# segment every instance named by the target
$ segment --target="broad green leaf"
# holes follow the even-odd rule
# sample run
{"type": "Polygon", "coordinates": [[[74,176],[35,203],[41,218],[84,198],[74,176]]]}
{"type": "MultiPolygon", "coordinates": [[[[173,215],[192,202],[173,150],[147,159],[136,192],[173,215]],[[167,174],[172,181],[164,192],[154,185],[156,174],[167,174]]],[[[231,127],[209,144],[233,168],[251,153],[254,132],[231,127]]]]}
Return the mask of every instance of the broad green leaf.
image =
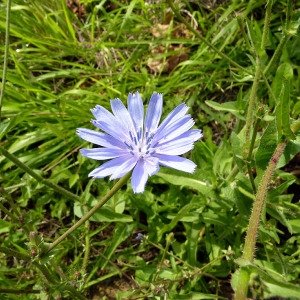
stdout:
{"type": "Polygon", "coordinates": [[[239,109],[236,101],[230,101],[223,103],[219,103],[214,101],[208,100],[206,100],[205,103],[209,106],[218,111],[223,111],[228,112],[233,114],[242,120],[245,120],[244,113],[244,111],[239,109]]]}
{"type": "Polygon", "coordinates": [[[11,225],[10,223],[2,219],[0,219],[0,234],[9,232],[9,229],[11,225]]]}
{"type": "MultiPolygon", "coordinates": [[[[256,274],[263,282],[267,287],[267,289],[264,289],[264,298],[276,296],[285,297],[283,298],[291,299],[292,296],[296,299],[299,299],[300,291],[300,286],[292,284],[286,281],[283,276],[281,276],[277,272],[272,274],[276,276],[274,277],[267,272],[258,266],[251,264],[240,259],[234,261],[242,266],[246,270],[251,274],[256,274]]],[[[238,270],[233,274],[231,284],[236,292],[237,287],[239,274],[240,270],[238,270]]]]}
{"type": "Polygon", "coordinates": [[[164,169],[162,168],[156,176],[157,176],[172,184],[182,186],[193,188],[193,189],[198,191],[206,195],[213,192],[213,190],[212,186],[203,179],[201,180],[202,175],[201,177],[200,171],[197,171],[193,174],[189,174],[187,173],[174,170],[165,168],[164,169]]]}
{"type": "Polygon", "coordinates": [[[296,219],[292,220],[289,220],[288,222],[292,229],[292,233],[295,234],[300,234],[300,219],[296,219]]]}
{"type": "Polygon", "coordinates": [[[276,75],[279,79],[281,88],[278,97],[279,104],[278,102],[275,113],[276,115],[276,121],[278,136],[278,141],[284,140],[287,138],[288,140],[292,139],[292,141],[295,137],[290,127],[290,104],[289,106],[290,98],[290,83],[293,78],[293,70],[290,64],[284,62],[278,69],[276,75]]]}
{"type": "Polygon", "coordinates": [[[300,152],[300,136],[298,136],[292,141],[288,141],[283,153],[280,158],[277,165],[277,168],[280,168],[284,166],[289,163],[292,158],[299,152],[300,152]]]}
{"type": "MultiPolygon", "coordinates": [[[[126,223],[133,222],[133,220],[131,216],[117,213],[111,210],[111,209],[107,207],[103,207],[98,210],[97,210],[93,216],[91,216],[90,220],[96,222],[119,222],[126,223]]],[[[78,202],[76,202],[74,206],[74,213],[78,218],[82,218],[84,215],[84,211],[82,205],[78,202]]]]}
{"type": "Polygon", "coordinates": [[[277,134],[276,125],[275,121],[271,121],[260,140],[260,144],[257,150],[255,157],[256,167],[261,170],[265,170],[268,165],[271,158],[277,146],[278,142],[277,134]]]}

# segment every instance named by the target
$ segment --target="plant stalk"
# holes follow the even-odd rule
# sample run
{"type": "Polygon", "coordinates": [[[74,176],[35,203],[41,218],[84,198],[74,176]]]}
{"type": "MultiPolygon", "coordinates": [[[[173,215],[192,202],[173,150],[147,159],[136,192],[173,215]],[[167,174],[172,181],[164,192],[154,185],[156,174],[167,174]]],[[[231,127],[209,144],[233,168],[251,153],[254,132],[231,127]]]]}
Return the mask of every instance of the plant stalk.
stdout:
{"type": "MultiPolygon", "coordinates": [[[[268,186],[277,164],[279,159],[283,152],[286,146],[286,142],[281,142],[283,143],[278,144],[263,176],[257,192],[249,222],[249,224],[244,245],[242,258],[246,261],[253,262],[255,252],[255,248],[261,217],[262,211],[265,204],[265,200],[267,195],[268,186]]],[[[238,284],[235,296],[235,300],[245,300],[247,295],[249,279],[248,271],[241,267],[238,284]]]]}

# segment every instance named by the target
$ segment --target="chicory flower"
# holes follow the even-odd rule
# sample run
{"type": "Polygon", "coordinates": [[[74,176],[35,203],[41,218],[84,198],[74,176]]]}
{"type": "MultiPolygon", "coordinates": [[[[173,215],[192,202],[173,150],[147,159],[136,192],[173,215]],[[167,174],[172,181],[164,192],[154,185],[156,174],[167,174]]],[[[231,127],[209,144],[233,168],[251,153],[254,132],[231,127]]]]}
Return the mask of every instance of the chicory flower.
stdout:
{"type": "Polygon", "coordinates": [[[113,114],[100,105],[91,110],[96,120],[91,121],[93,125],[100,129],[102,132],[81,128],[77,129],[78,136],[87,141],[100,146],[97,148],[79,150],[82,155],[89,158],[99,160],[108,160],[90,173],[89,177],[100,178],[110,176],[110,180],[120,178],[133,169],[131,180],[132,188],[135,193],[140,193],[144,191],[148,177],[157,173],[160,165],[191,173],[195,171],[196,165],[190,160],[179,156],[191,150],[194,146],[194,142],[198,140],[203,136],[201,130],[197,129],[190,129],[195,124],[190,114],[186,114],[189,108],[185,104],[181,104],[174,109],[164,120],[159,126],[162,110],[162,105],[163,99],[162,94],[154,93],[152,95],[144,119],[144,108],[140,93],[128,94],[128,110],[118,98],[110,101],[113,114]]]}

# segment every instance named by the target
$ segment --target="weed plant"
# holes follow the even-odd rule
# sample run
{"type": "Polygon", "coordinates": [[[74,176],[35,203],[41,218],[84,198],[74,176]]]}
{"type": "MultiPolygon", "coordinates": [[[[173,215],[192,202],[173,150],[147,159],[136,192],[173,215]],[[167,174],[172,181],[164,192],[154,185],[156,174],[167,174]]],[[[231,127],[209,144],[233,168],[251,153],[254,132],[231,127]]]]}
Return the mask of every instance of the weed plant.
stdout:
{"type": "Polygon", "coordinates": [[[131,1],[85,0],[80,1],[48,0],[7,0],[0,3],[0,51],[2,67],[0,142],[0,293],[4,299],[243,299],[264,299],[275,296],[287,299],[300,299],[300,239],[299,171],[300,159],[299,116],[300,110],[299,93],[300,51],[299,26],[300,18],[299,1],[165,1],[135,0],[131,1]],[[119,98],[125,103],[128,93],[141,92],[145,106],[153,91],[163,93],[164,101],[163,117],[183,101],[191,107],[190,112],[195,121],[195,128],[203,129],[204,137],[187,156],[198,165],[193,175],[162,167],[158,174],[150,178],[143,194],[134,194],[127,176],[117,183],[116,193],[110,193],[116,182],[106,179],[92,179],[87,176],[100,162],[84,158],[79,152],[80,148],[93,147],[76,136],[76,128],[92,128],[90,110],[97,104],[110,109],[110,99],[119,98]],[[67,231],[93,207],[97,207],[101,198],[101,207],[71,232],[67,231]]]}

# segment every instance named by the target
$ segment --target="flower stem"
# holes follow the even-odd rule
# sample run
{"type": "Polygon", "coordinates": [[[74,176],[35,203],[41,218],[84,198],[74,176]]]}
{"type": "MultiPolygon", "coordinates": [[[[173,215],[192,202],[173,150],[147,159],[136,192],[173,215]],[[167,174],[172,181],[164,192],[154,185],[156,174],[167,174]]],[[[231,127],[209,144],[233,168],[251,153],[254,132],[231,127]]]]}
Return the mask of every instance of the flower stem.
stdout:
{"type": "MultiPolygon", "coordinates": [[[[83,261],[82,266],[82,271],[85,272],[88,263],[90,251],[90,241],[89,232],[90,224],[89,220],[86,220],[85,225],[86,230],[85,239],[85,248],[83,261]]],[[[84,203],[84,207],[83,207],[85,215],[87,212],[88,214],[88,210],[86,205],[84,203]]]]}
{"type": "Polygon", "coordinates": [[[256,68],[255,75],[252,87],[250,94],[249,104],[247,109],[246,126],[245,124],[246,129],[245,134],[245,143],[246,145],[245,149],[244,156],[245,160],[248,156],[249,158],[250,151],[249,147],[250,135],[251,126],[253,122],[253,112],[255,108],[256,98],[259,82],[261,74],[261,65],[259,57],[257,57],[256,62],[256,68]]]}
{"type": "Polygon", "coordinates": [[[10,22],[10,18],[11,4],[11,0],[7,0],[7,6],[6,19],[6,23],[5,28],[6,26],[5,37],[5,42],[4,57],[3,68],[2,83],[0,93],[0,122],[1,120],[2,102],[4,95],[6,81],[7,67],[8,62],[9,46],[9,40],[10,22]]]}
{"type": "Polygon", "coordinates": [[[89,211],[76,223],[50,245],[46,252],[47,253],[50,251],[55,247],[67,237],[75,230],[84,223],[100,208],[124,185],[127,182],[131,175],[131,172],[129,172],[119,180],[107,194],[89,211]]]}
{"type": "MultiPolygon", "coordinates": [[[[262,211],[264,206],[268,188],[269,183],[273,174],[279,159],[283,152],[287,142],[283,142],[278,144],[266,170],[263,176],[257,192],[249,222],[249,224],[246,236],[243,252],[243,259],[249,262],[253,262],[255,250],[256,241],[260,223],[262,211]]],[[[245,300],[247,295],[249,279],[249,275],[247,271],[243,268],[241,268],[236,292],[235,296],[235,300],[245,300]]]]}

